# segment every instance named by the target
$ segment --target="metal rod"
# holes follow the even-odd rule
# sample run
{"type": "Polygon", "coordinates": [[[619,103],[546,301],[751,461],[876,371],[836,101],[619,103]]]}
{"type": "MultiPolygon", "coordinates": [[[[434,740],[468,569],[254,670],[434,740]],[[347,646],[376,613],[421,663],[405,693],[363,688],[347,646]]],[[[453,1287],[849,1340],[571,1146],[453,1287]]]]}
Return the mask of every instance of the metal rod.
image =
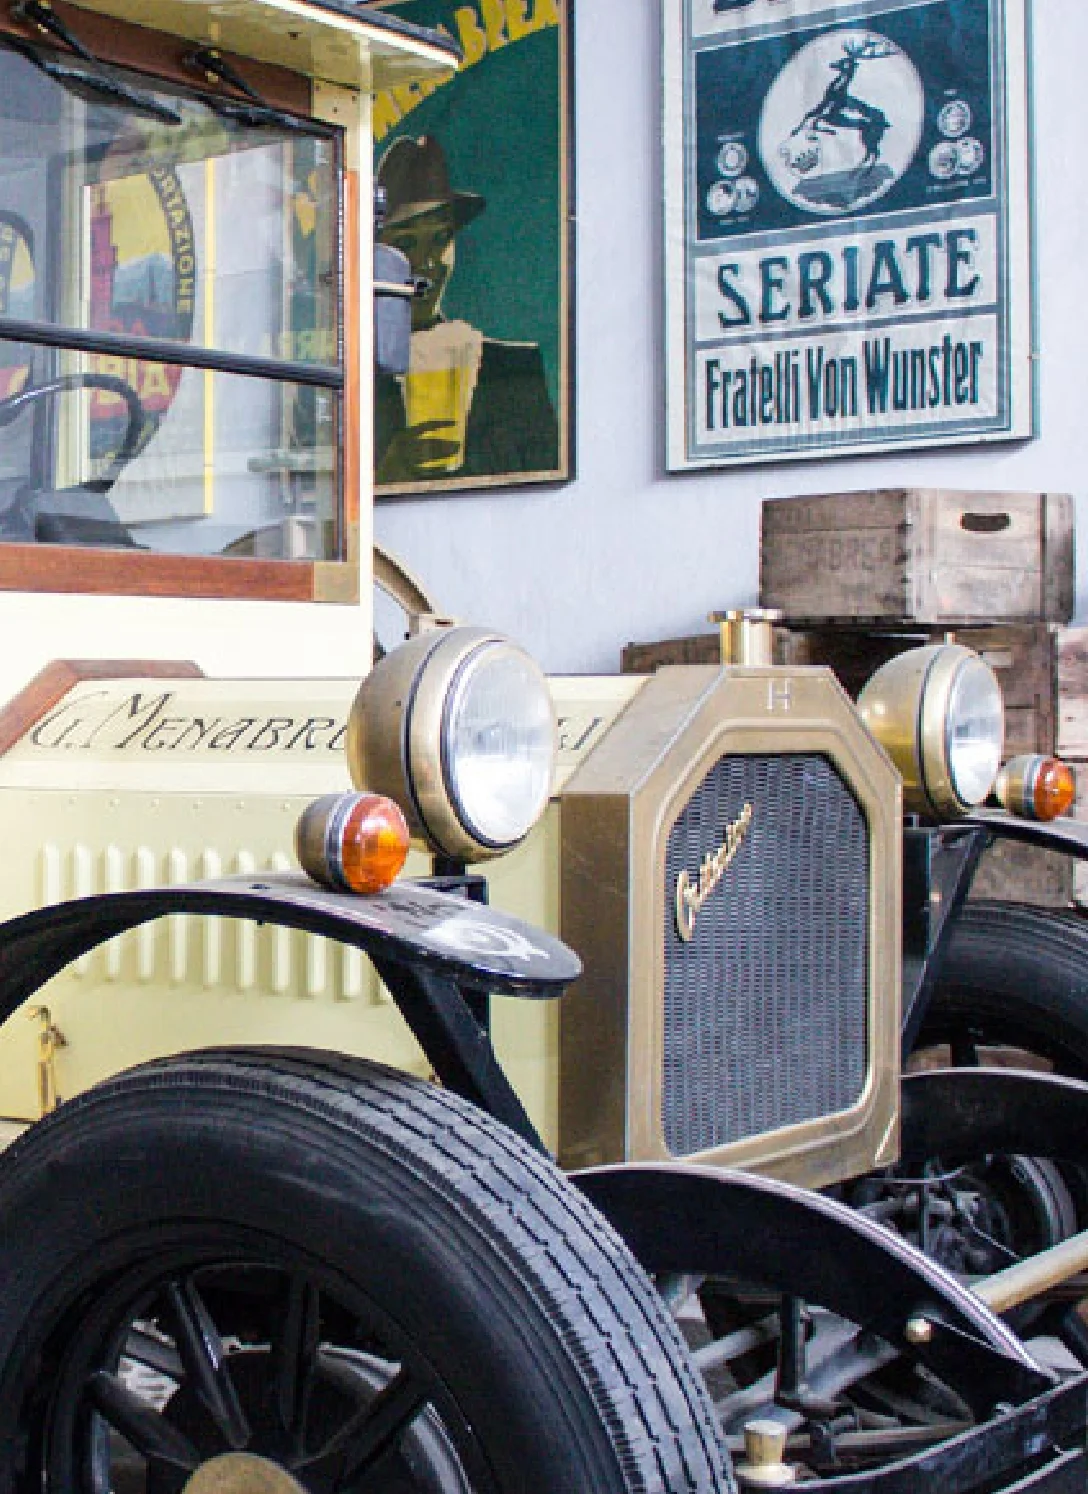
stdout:
{"type": "MultiPolygon", "coordinates": [[[[972,1423],[947,1421],[926,1424],[921,1426],[833,1433],[833,1445],[837,1453],[855,1455],[878,1455],[883,1458],[903,1456],[946,1441],[971,1430],[972,1423]]],[[[807,1432],[788,1434],[784,1451],[795,1456],[813,1451],[815,1441],[807,1432]]],[[[728,1450],[735,1458],[744,1454],[743,1436],[731,1435],[725,1439],[728,1450]]]]}
{"type": "Polygon", "coordinates": [[[739,1329],[694,1351],[691,1357],[697,1368],[704,1373],[727,1364],[730,1360],[773,1341],[777,1337],[778,1319],[774,1313],[749,1327],[739,1329]]]}
{"type": "Polygon", "coordinates": [[[231,353],[175,340],[132,336],[101,330],[89,331],[0,316],[0,338],[76,352],[107,353],[141,361],[189,366],[225,373],[322,388],[342,389],[344,384],[344,372],[339,366],[231,353]]]}
{"type": "Polygon", "coordinates": [[[1000,1313],[1038,1296],[1088,1268],[1088,1230],[989,1277],[972,1284],[972,1291],[993,1311],[1000,1313]]]}

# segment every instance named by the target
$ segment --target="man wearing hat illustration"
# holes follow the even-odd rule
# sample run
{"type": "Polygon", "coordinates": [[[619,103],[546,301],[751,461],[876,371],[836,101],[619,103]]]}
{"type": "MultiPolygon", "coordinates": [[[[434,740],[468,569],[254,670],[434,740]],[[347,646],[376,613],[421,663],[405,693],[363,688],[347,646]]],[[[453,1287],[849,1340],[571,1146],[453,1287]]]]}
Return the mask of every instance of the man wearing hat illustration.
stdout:
{"type": "Polygon", "coordinates": [[[413,301],[410,368],[404,377],[380,376],[375,391],[376,480],[378,485],[456,477],[500,477],[510,473],[555,472],[559,458],[558,426],[549,396],[539,345],[491,339],[465,321],[444,318],[441,304],[455,265],[455,236],[485,209],[482,196],[451,188],[444,152],[436,138],[403,136],[394,141],[378,164],[377,179],[386,192],[386,214],[380,241],[406,253],[413,277],[427,281],[427,290],[413,301]]]}

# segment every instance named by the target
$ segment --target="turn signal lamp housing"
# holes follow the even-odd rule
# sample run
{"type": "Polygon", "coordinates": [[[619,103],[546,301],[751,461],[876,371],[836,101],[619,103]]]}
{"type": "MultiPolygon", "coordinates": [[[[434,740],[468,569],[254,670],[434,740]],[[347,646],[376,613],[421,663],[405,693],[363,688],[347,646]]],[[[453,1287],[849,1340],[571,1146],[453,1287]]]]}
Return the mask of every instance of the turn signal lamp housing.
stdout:
{"type": "Polygon", "coordinates": [[[995,784],[994,792],[1002,807],[1012,814],[1038,821],[1048,821],[1068,813],[1076,797],[1076,781],[1072,769],[1058,759],[1040,754],[1025,754],[1013,758],[1002,767],[995,784]]]}
{"type": "Polygon", "coordinates": [[[556,756],[556,720],[547,679],[530,655],[503,637],[476,627],[450,627],[423,632],[381,660],[362,684],[349,713],[346,754],[353,784],[393,797],[403,808],[413,838],[442,856],[474,863],[506,853],[523,840],[546,809],[551,790],[556,756]]]}
{"type": "Polygon", "coordinates": [[[321,796],[304,810],[296,825],[296,853],[303,868],[315,882],[335,890],[374,895],[394,883],[405,862],[411,838],[403,813],[393,800],[371,792],[321,796]]]}
{"type": "Polygon", "coordinates": [[[973,651],[959,644],[938,644],[910,650],[893,658],[874,674],[858,698],[858,708],[867,727],[890,755],[903,779],[905,809],[928,818],[958,817],[981,805],[991,792],[1000,767],[1004,738],[1004,707],[1000,684],[990,666],[973,651]]]}

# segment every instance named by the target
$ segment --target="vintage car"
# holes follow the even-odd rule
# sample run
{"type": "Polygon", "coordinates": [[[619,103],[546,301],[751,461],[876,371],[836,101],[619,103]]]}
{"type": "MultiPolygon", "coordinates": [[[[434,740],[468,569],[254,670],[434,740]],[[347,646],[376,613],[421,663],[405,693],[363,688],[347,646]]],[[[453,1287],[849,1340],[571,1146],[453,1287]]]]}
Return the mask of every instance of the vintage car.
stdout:
{"type": "MultiPolygon", "coordinates": [[[[457,61],[448,38],[338,0],[92,0],[79,7],[25,0],[0,25],[1,585],[178,596],[175,658],[58,657],[28,683],[4,674],[0,782],[6,837],[0,885],[0,1111],[19,1134],[0,1156],[0,1490],[156,1494],[696,1494],[803,1483],[843,1494],[1060,1494],[1086,1486],[1088,1343],[1079,1310],[1088,1266],[1086,936],[1077,916],[964,903],[983,846],[1003,835],[1086,853],[1083,831],[1054,814],[1069,789],[1058,764],[1001,761],[1001,695],[987,666],[955,643],[906,654],[876,675],[855,706],[827,670],[773,665],[759,620],[737,619],[738,645],[722,668],[664,670],[651,678],[547,679],[521,649],[485,629],[423,617],[361,682],[319,639],[313,669],[231,680],[217,663],[215,610],[187,629],[188,607],[264,585],[301,599],[345,595],[365,573],[370,360],[405,368],[409,273],[386,253],[372,338],[366,95],[378,80],[415,89],[457,61]],[[209,212],[262,212],[262,255],[236,285],[189,246],[209,212]],[[143,262],[116,317],[123,256],[148,201],[173,228],[171,269],[143,262]],[[217,418],[256,450],[185,444],[217,418]],[[212,289],[232,292],[238,323],[208,315],[212,289]]],[[[383,560],[374,571],[422,614],[426,599],[383,560]]]]}
{"type": "Polygon", "coordinates": [[[748,663],[635,678],[546,680],[520,649],[481,628],[438,625],[389,653],[363,681],[226,681],[114,665],[57,667],[12,704],[0,789],[13,834],[5,896],[45,905],[0,927],[6,1114],[49,1112],[0,1158],[5,1293],[0,1300],[0,1399],[12,1486],[85,1482],[94,1487],[702,1490],[799,1478],[853,1489],[1078,1489],[1084,1477],[1083,1132],[1088,1086],[1039,1067],[1078,1069],[1083,934],[1075,916],[962,902],[983,845],[1000,833],[1083,849],[1079,827],[1044,816],[1060,773],[1052,763],[1007,764],[999,786],[1021,815],[971,807],[990,793],[1000,757],[1000,690],[985,663],[957,644],[912,651],[877,673],[855,708],[827,670],[748,663]],[[366,896],[373,852],[386,881],[409,837],[432,854],[413,877],[366,896]],[[955,1067],[904,1074],[904,1059],[951,1046],[955,1067]],[[988,1067],[986,1050],[1016,1046],[1030,1068],[988,1067]]]}

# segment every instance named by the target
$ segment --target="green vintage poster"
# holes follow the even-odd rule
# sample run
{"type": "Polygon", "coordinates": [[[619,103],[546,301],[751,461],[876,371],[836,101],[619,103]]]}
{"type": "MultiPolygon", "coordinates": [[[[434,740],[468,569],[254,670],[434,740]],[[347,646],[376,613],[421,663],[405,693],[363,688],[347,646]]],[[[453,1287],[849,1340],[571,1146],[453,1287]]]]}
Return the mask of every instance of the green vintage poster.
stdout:
{"type": "Polygon", "coordinates": [[[435,90],[405,85],[375,98],[375,172],[387,200],[381,240],[407,253],[413,274],[428,285],[413,303],[411,362],[405,377],[379,377],[375,403],[376,482],[380,498],[560,479],[570,476],[569,409],[567,0],[397,0],[388,11],[455,36],[466,55],[461,72],[435,90]]]}

